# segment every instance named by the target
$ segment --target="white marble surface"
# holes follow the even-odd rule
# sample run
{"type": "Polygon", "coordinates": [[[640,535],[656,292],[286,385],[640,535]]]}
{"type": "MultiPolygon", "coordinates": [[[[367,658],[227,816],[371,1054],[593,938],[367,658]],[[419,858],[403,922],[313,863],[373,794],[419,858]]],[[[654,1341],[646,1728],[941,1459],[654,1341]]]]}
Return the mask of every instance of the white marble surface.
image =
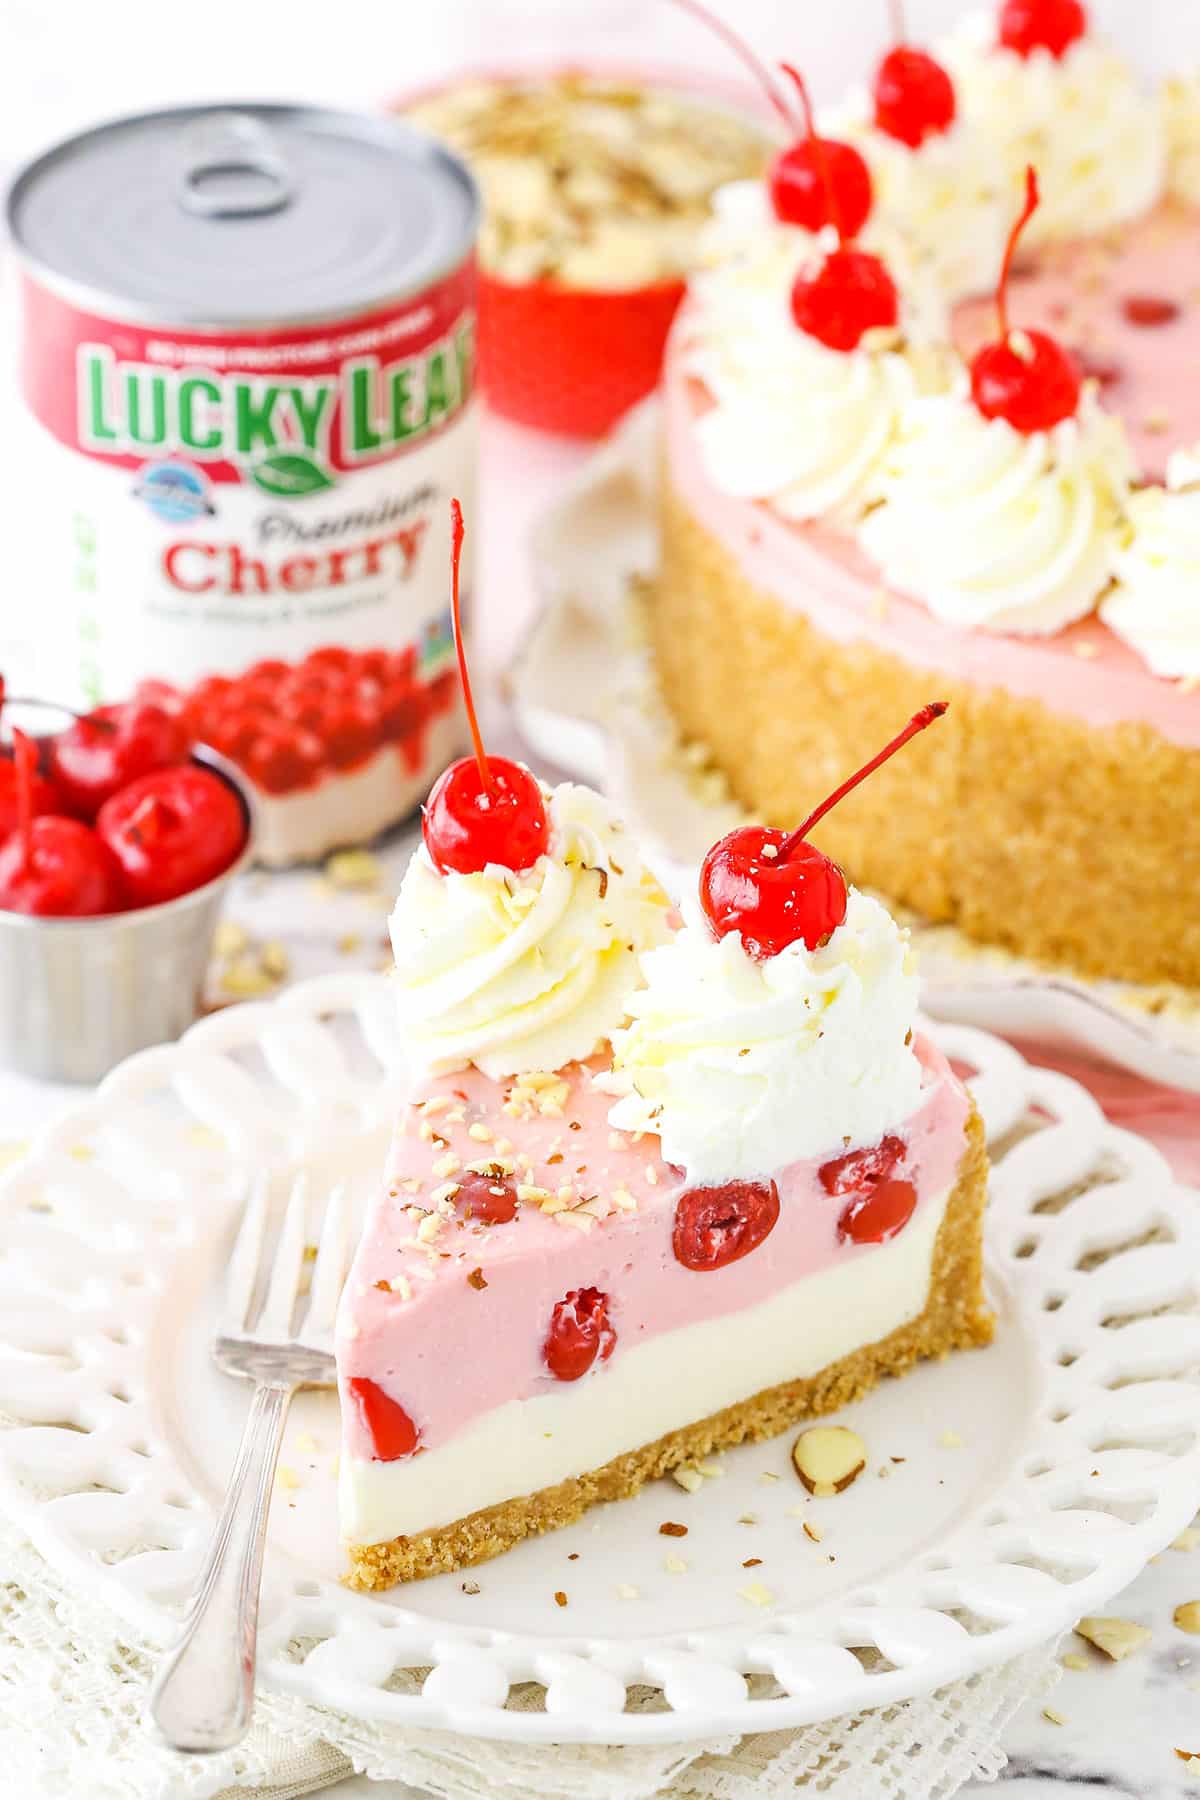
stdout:
{"type": "MultiPolygon", "coordinates": [[[[524,49],[592,48],[659,61],[676,56],[702,64],[712,53],[668,5],[615,0],[444,0],[437,6],[340,0],[335,31],[328,14],[210,0],[194,29],[139,0],[0,0],[0,177],[28,153],[67,130],[118,111],[176,100],[255,92],[361,102],[427,79],[518,34],[524,49]]],[[[1077,1641],[1063,1647],[1087,1655],[1086,1670],[1066,1672],[1050,1704],[1063,1723],[1052,1723],[1035,1704],[1016,1719],[1006,1738],[1010,1764],[998,1787],[1021,1800],[1055,1800],[1073,1790],[1117,1800],[1169,1800],[1200,1790],[1200,1782],[1174,1749],[1200,1749],[1200,1638],[1188,1638],[1171,1625],[1174,1606],[1200,1596],[1200,1553],[1168,1551],[1109,1610],[1152,1627],[1151,1644],[1116,1666],[1077,1641]]],[[[518,638],[533,601],[523,547],[526,523],[577,460],[578,453],[495,423],[486,432],[483,510],[477,528],[485,545],[478,625],[480,657],[495,670],[518,638]]],[[[301,874],[268,883],[252,877],[236,897],[231,913],[257,934],[286,942],[296,975],[357,961],[369,966],[384,955],[386,917],[377,900],[327,895],[301,874]]],[[[859,64],[863,45],[881,30],[879,0],[846,0],[836,9],[812,8],[801,50],[793,44],[795,7],[780,0],[739,0],[738,16],[764,45],[803,54],[819,92],[828,92],[859,64]]],[[[1173,0],[1098,0],[1094,10],[1144,60],[1159,67],[1200,59],[1200,6],[1173,0]]],[[[18,1140],[69,1101],[70,1093],[0,1077],[0,1149],[18,1140]]],[[[958,0],[912,0],[907,12],[915,31],[939,28],[961,11],[958,0]]],[[[412,1800],[412,1789],[354,1779],[332,1791],[341,1800],[412,1800]]],[[[18,471],[8,471],[2,489],[8,521],[23,515],[18,471]]],[[[402,836],[383,855],[392,881],[407,847],[402,836]]],[[[21,561],[10,523],[7,567],[21,561]]]]}

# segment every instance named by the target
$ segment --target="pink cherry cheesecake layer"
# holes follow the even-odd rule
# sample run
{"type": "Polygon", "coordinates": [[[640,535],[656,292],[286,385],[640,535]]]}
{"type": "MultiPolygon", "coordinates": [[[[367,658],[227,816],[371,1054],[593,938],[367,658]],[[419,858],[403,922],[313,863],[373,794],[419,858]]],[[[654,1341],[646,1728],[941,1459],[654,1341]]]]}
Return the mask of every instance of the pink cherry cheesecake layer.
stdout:
{"type": "Polygon", "coordinates": [[[677,1204],[689,1185],[658,1154],[658,1139],[613,1132],[606,1121],[612,1098],[592,1085],[596,1064],[568,1068],[544,1113],[472,1070],[433,1081],[406,1110],[342,1301],[337,1348],[343,1407],[342,1532],[355,1545],[430,1529],[581,1473],[779,1382],[807,1376],[917,1317],[927,1302],[934,1242],[962,1159],[970,1100],[937,1049],[918,1040],[924,1082],[919,1109],[895,1128],[904,1152],[892,1173],[915,1188],[916,1203],[906,1223],[885,1243],[855,1243],[838,1232],[851,1195],[827,1193],[818,1170],[856,1146],[831,1145],[827,1156],[777,1171],[778,1219],[756,1246],[727,1266],[698,1270],[683,1266],[673,1246],[677,1204]],[[462,1178],[467,1163],[513,1163],[518,1152],[530,1164],[501,1179],[520,1196],[513,1218],[494,1225],[426,1212],[439,1189],[462,1178]],[[577,1379],[559,1379],[547,1364],[546,1347],[559,1303],[584,1289],[603,1297],[604,1338],[589,1368],[577,1379]],[[365,1380],[401,1408],[417,1434],[417,1455],[380,1456],[358,1385],[365,1380]]]}
{"type": "MultiPolygon", "coordinates": [[[[1042,704],[1091,725],[1146,724],[1183,750],[1200,746],[1200,693],[1152,675],[1140,657],[1093,616],[1049,637],[1016,637],[946,624],[909,596],[884,587],[873,564],[851,537],[827,526],[791,524],[763,502],[732,497],[713,487],[701,455],[695,424],[712,402],[683,365],[690,317],[677,321],[664,376],[667,464],[674,492],[733,557],[748,582],[804,616],[823,636],[843,645],[862,641],[914,667],[1042,704]]],[[[1104,398],[1129,421],[1137,455],[1152,453],[1160,467],[1169,447],[1200,439],[1200,387],[1187,374],[1200,350],[1200,300],[1178,298],[1183,289],[1200,296],[1200,235],[1194,215],[1172,211],[1134,228],[1109,290],[1094,289],[1092,270],[1106,253],[1094,244],[1055,254],[1053,264],[1019,284],[1012,301],[1016,323],[1042,317],[1042,303],[1060,312],[1072,296],[1074,334],[1056,325],[1066,343],[1087,340],[1119,366],[1122,378],[1104,398]],[[1180,307],[1180,317],[1168,326],[1136,326],[1124,317],[1120,302],[1129,295],[1148,295],[1156,289],[1180,307]],[[1147,431],[1143,422],[1163,417],[1162,393],[1177,391],[1168,438],[1147,431]],[[1176,246],[1182,267],[1165,287],[1163,234],[1176,246]]],[[[962,335],[978,340],[989,313],[973,306],[961,312],[962,335]]]]}

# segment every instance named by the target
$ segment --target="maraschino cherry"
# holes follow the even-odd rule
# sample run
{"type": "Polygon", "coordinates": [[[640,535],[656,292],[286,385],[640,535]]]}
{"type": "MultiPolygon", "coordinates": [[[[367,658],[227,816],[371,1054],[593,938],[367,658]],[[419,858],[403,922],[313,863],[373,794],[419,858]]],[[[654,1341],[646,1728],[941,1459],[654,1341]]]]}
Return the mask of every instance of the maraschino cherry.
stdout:
{"type": "Polygon", "coordinates": [[[122,899],[119,871],[110,853],[95,832],[78,820],[51,815],[35,816],[33,808],[37,766],[37,748],[21,730],[13,733],[19,818],[16,829],[0,849],[0,909],[40,917],[86,917],[121,911],[122,899]]]}
{"type": "Polygon", "coordinates": [[[874,120],[878,130],[916,150],[927,138],[945,133],[955,120],[957,110],[955,90],[949,74],[932,55],[907,43],[901,0],[892,0],[894,45],[879,65],[873,86],[874,120]]]}
{"type": "Polygon", "coordinates": [[[1011,334],[1007,306],[1007,290],[1013,257],[1020,234],[1038,206],[1040,199],[1035,169],[1030,165],[1026,172],[1026,200],[1009,236],[996,294],[1000,339],[978,351],[970,363],[971,392],[975,405],[986,419],[1002,418],[1023,435],[1048,430],[1076,414],[1081,388],[1080,373],[1069,353],[1049,334],[1032,330],[1011,334]]]}
{"type": "Polygon", "coordinates": [[[135,907],[156,905],[188,893],[214,879],[234,862],[245,842],[245,822],[240,804],[230,787],[216,775],[191,763],[179,767],[156,770],[123,788],[102,806],[95,831],[119,864],[126,896],[135,907]]]}
{"type": "Polygon", "coordinates": [[[372,1380],[365,1377],[351,1377],[347,1383],[347,1392],[372,1446],[373,1460],[388,1462],[413,1454],[419,1446],[420,1433],[407,1411],[372,1380]]]}
{"type": "Polygon", "coordinates": [[[1060,60],[1070,46],[1086,34],[1088,27],[1088,13],[1080,0],[1006,0],[1000,10],[998,25],[998,44],[1025,58],[1040,48],[1060,60]]]}
{"type": "MultiPolygon", "coordinates": [[[[0,758],[0,844],[5,840],[20,822],[20,780],[16,756],[0,758]]],[[[65,810],[57,790],[36,768],[32,776],[30,799],[33,815],[59,813],[65,810]]],[[[0,712],[6,704],[6,687],[4,677],[0,674],[0,712]]]]}
{"type": "Polygon", "coordinates": [[[840,221],[842,231],[853,238],[863,228],[872,206],[872,185],[868,165],[854,146],[834,139],[818,138],[806,94],[800,116],[779,90],[768,69],[750,46],[724,21],[699,0],[676,0],[676,4],[705,24],[744,63],[790,131],[799,133],[795,141],[776,156],[767,175],[768,190],[775,216],[783,223],[796,225],[813,232],[840,221]],[[836,210],[831,205],[831,191],[836,210]]]}
{"type": "Polygon", "coordinates": [[[185,763],[190,750],[181,721],[159,706],[138,701],[101,707],[79,719],[54,739],[50,752],[51,771],[69,812],[93,822],[106,800],[129,783],[155,770],[185,763]]]}
{"type": "Polygon", "coordinates": [[[768,178],[773,209],[780,222],[803,226],[813,233],[832,224],[841,236],[855,238],[868,220],[874,196],[869,169],[860,152],[851,144],[818,136],[806,86],[789,64],[782,65],[797,85],[801,101],[803,136],[776,157],[768,178]]]}
{"type": "MultiPolygon", "coordinates": [[[[826,191],[828,214],[838,234],[838,243],[812,275],[801,273],[793,284],[790,304],[797,327],[829,348],[843,353],[856,350],[867,330],[896,326],[899,315],[899,299],[893,280],[881,259],[846,241],[854,235],[848,229],[822,141],[810,132],[810,139],[826,191]]],[[[811,107],[803,77],[788,63],[781,65],[796,86],[804,112],[811,125],[811,107]]]]}
{"type": "Polygon", "coordinates": [[[540,788],[534,776],[518,762],[485,754],[473,700],[463,642],[460,607],[460,565],[464,530],[461,506],[456,499],[451,502],[452,556],[452,624],[467,716],[475,754],[452,763],[435,784],[424,809],[423,836],[428,853],[439,872],[478,873],[492,863],[517,872],[531,867],[548,848],[549,823],[540,788]]]}
{"type": "Polygon", "coordinates": [[[789,834],[769,827],[741,827],[720,840],[706,855],[699,878],[702,907],[716,938],[740,931],[747,954],[764,961],[799,941],[812,951],[821,945],[845,918],[847,903],[846,880],[836,864],[806,840],[806,834],[849,792],[948,709],[945,702],[931,702],[919,710],[897,736],[817,807],[797,830],[789,834]]]}

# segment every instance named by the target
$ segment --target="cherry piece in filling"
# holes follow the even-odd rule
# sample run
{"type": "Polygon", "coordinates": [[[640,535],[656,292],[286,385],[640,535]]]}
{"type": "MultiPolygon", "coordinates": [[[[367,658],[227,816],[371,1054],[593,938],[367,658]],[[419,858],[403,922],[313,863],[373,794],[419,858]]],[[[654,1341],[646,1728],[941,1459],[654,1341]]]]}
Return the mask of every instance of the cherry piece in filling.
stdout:
{"type": "Polygon", "coordinates": [[[871,211],[873,195],[868,165],[852,144],[818,137],[806,90],[799,82],[801,105],[799,113],[780,93],[768,69],[744,39],[700,0],[676,0],[676,4],[706,25],[746,66],[790,131],[797,133],[795,141],[775,157],[766,180],[774,214],[780,222],[815,232],[832,223],[849,238],[858,235],[871,211]]]}
{"type": "Polygon", "coordinates": [[[186,762],[189,745],[180,720],[159,706],[139,701],[102,707],[75,722],[55,739],[50,750],[51,771],[69,812],[94,822],[102,805],[121,788],[150,772],[186,762]]]}
{"type": "Polygon", "coordinates": [[[608,1297],[593,1286],[570,1291],[554,1306],[543,1352],[545,1362],[551,1373],[560,1381],[574,1381],[586,1374],[598,1359],[603,1362],[610,1357],[616,1342],[616,1334],[608,1315],[608,1297]]]}
{"type": "Polygon", "coordinates": [[[1140,328],[1158,327],[1171,323],[1179,317],[1181,309],[1176,302],[1166,297],[1151,295],[1129,295],[1122,301],[1121,310],[1124,317],[1130,324],[1140,328]]]}
{"type": "Polygon", "coordinates": [[[837,1227],[839,1240],[863,1244],[879,1244],[897,1235],[910,1220],[916,1205],[916,1189],[910,1181],[888,1177],[879,1181],[850,1200],[840,1216],[837,1227]]]}
{"type": "Polygon", "coordinates": [[[765,827],[741,827],[718,841],[705,858],[700,875],[700,903],[716,938],[740,931],[747,954],[761,961],[777,954],[793,943],[801,942],[812,951],[822,944],[844,919],[847,905],[846,880],[836,864],[806,840],[806,833],[852,789],[948,709],[943,701],[925,705],[884,749],[847,779],[792,833],[765,827]]]}
{"type": "Polygon", "coordinates": [[[719,1186],[695,1188],[681,1195],[676,1207],[672,1243],[676,1260],[693,1272],[708,1272],[723,1268],[754,1251],[772,1231],[780,1216],[780,1201],[776,1182],[737,1180],[719,1186]]]}
{"type": "Polygon", "coordinates": [[[223,872],[238,856],[246,838],[242,809],[231,788],[209,771],[189,764],[154,772],[129,785],[105,803],[97,820],[97,832],[119,864],[127,897],[134,906],[156,905],[197,889],[223,872]]]}
{"type": "Polygon", "coordinates": [[[110,853],[95,832],[78,820],[50,815],[35,816],[33,809],[37,760],[36,746],[23,732],[13,731],[18,824],[0,849],[0,909],[38,917],[90,917],[121,911],[122,897],[119,871],[110,853]]]}
{"type": "Polygon", "coordinates": [[[945,133],[956,119],[956,94],[950,75],[932,55],[906,43],[901,0],[892,0],[894,46],[878,66],[873,87],[874,121],[878,130],[915,150],[928,138],[945,133]]]}
{"type": "Polygon", "coordinates": [[[468,1172],[462,1176],[453,1199],[456,1214],[463,1220],[494,1224],[509,1223],[517,1214],[517,1200],[512,1184],[501,1177],[493,1177],[477,1172],[468,1172]]]}
{"type": "Polygon", "coordinates": [[[1045,50],[1059,60],[1069,47],[1084,36],[1088,28],[1088,15],[1081,0],[1006,0],[1000,10],[998,25],[999,45],[1027,58],[1036,50],[1045,50]]]}
{"type": "Polygon", "coordinates": [[[890,1175],[905,1153],[905,1143],[900,1137],[888,1134],[875,1146],[850,1152],[823,1165],[818,1171],[821,1184],[828,1194],[838,1195],[859,1191],[890,1175]]]}
{"type": "Polygon", "coordinates": [[[370,1378],[356,1377],[347,1381],[347,1389],[356,1407],[360,1420],[372,1443],[374,1461],[389,1462],[410,1455],[418,1448],[419,1431],[404,1408],[389,1396],[370,1378]]]}
{"type": "Polygon", "coordinates": [[[532,773],[515,761],[485,754],[473,701],[463,643],[460,608],[460,564],[464,530],[460,502],[451,501],[452,538],[452,609],[453,631],[474,755],[453,762],[434,785],[424,810],[423,837],[429,855],[439,872],[476,873],[493,864],[518,872],[531,867],[546,850],[549,842],[549,823],[540,788],[532,773]]]}
{"type": "Polygon", "coordinates": [[[987,419],[1002,418],[1023,435],[1046,431],[1074,415],[1079,402],[1081,383],[1079,371],[1069,353],[1049,334],[1038,331],[1010,332],[1007,304],[1007,291],[1012,260],[1020,233],[1040,203],[1035,169],[1031,166],[1026,170],[1026,200],[1008,239],[996,296],[1000,338],[977,352],[970,364],[971,393],[978,411],[987,419]]]}

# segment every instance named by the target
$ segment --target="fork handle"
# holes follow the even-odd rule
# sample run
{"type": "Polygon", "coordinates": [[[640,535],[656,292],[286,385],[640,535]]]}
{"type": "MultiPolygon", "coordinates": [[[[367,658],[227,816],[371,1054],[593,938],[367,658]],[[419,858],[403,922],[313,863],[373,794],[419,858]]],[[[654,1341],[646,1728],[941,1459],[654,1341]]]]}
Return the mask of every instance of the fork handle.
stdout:
{"type": "Polygon", "coordinates": [[[237,1744],[249,1729],[254,1701],[258,1610],[267,1522],[274,1475],[294,1385],[257,1384],[241,1440],[237,1459],[197,1593],[179,1643],[160,1671],[150,1697],[150,1714],[165,1740],[176,1750],[211,1753],[237,1744]]]}

